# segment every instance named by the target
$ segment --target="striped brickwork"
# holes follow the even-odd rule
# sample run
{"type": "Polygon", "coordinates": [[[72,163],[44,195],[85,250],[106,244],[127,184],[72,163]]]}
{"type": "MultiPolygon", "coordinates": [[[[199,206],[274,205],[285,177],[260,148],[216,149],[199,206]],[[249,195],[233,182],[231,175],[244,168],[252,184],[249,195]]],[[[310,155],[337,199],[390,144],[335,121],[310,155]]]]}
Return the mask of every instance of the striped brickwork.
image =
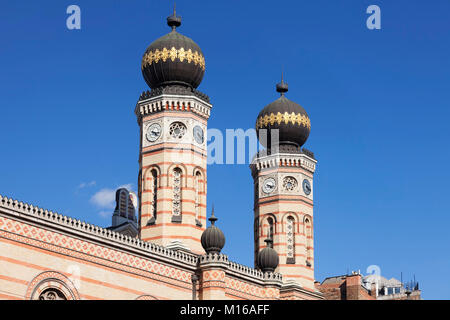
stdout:
{"type": "Polygon", "coordinates": [[[141,135],[139,189],[140,233],[141,239],[165,246],[176,240],[180,241],[195,253],[204,253],[200,243],[200,237],[206,226],[206,201],[207,183],[206,172],[207,162],[206,139],[207,126],[211,105],[193,96],[171,96],[163,95],[138,102],[136,109],[141,135]],[[174,201],[175,196],[174,170],[181,170],[180,194],[181,204],[181,212],[176,218],[174,212],[174,201]],[[149,141],[146,135],[148,128],[155,123],[159,125],[162,130],[160,137],[155,141],[149,141]],[[176,122],[181,123],[185,128],[185,134],[180,138],[171,135],[171,125],[176,122]],[[194,137],[194,127],[200,127],[204,133],[204,140],[201,144],[194,137]]]}
{"type": "Polygon", "coordinates": [[[309,195],[305,194],[302,186],[303,180],[307,179],[312,184],[316,161],[304,154],[276,154],[272,155],[256,157],[250,165],[255,184],[255,203],[254,207],[255,231],[255,255],[266,246],[265,241],[272,233],[273,241],[273,247],[279,255],[279,265],[276,271],[282,274],[285,281],[291,280],[295,281],[307,290],[314,292],[314,271],[313,204],[313,190],[309,195]],[[275,189],[269,193],[265,192],[263,188],[265,180],[269,178],[273,179],[276,183],[275,189]],[[288,189],[286,185],[287,179],[296,183],[288,189]],[[294,247],[289,250],[289,246],[294,247]]]}
{"type": "Polygon", "coordinates": [[[182,251],[171,250],[156,244],[127,236],[65,216],[11,199],[0,196],[0,299],[17,300],[37,299],[48,290],[56,288],[67,300],[136,299],[154,300],[159,299],[192,299],[192,275],[201,275],[196,287],[196,299],[281,299],[282,279],[281,274],[266,273],[229,261],[226,255],[198,255],[182,251]]]}

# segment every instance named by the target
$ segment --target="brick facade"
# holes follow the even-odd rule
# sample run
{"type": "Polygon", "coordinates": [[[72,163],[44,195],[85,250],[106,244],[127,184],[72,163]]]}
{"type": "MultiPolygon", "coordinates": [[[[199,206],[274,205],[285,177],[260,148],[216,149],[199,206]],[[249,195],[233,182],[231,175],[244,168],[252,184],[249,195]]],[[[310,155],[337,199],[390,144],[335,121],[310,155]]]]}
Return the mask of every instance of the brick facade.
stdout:
{"type": "Polygon", "coordinates": [[[192,299],[193,290],[197,299],[322,299],[322,295],[318,292],[306,290],[298,286],[290,286],[283,282],[282,275],[275,273],[266,273],[229,261],[227,255],[201,255],[167,248],[82,222],[74,219],[0,196],[0,299],[38,299],[42,293],[49,289],[56,289],[66,299],[87,299],[91,300],[112,299],[192,299]],[[199,279],[194,289],[192,279],[195,274],[199,279]]]}

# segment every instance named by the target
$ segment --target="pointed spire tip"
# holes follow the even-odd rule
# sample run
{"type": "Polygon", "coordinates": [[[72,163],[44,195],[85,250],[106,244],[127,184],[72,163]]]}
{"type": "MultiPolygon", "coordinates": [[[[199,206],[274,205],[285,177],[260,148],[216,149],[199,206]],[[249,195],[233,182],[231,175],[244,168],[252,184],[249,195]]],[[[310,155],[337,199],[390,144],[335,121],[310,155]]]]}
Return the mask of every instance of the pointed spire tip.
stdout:
{"type": "Polygon", "coordinates": [[[214,223],[218,220],[214,213],[214,203],[212,206],[212,210],[210,218],[208,220],[212,223],[210,224],[214,225],[214,223]]]}

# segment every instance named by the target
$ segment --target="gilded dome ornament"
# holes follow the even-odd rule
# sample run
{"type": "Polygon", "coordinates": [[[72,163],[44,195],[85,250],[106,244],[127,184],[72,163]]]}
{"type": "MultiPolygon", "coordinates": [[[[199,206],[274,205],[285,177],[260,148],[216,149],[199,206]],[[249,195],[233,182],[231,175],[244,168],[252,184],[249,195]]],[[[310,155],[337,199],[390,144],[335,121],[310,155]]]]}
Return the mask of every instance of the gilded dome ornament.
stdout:
{"type": "Polygon", "coordinates": [[[200,84],[203,78],[205,70],[205,59],[199,46],[191,39],[177,32],[177,27],[181,26],[181,17],[177,16],[175,8],[173,14],[167,18],[167,23],[172,29],[172,31],[156,40],[149,46],[143,56],[141,66],[143,77],[151,89],[173,85],[180,85],[196,89],[200,84]]]}
{"type": "Polygon", "coordinates": [[[309,117],[304,108],[298,104],[288,99],[285,95],[288,90],[288,84],[285,83],[282,76],[281,82],[276,85],[276,91],[280,93],[280,97],[276,100],[265,107],[259,114],[257,118],[255,127],[259,137],[260,135],[260,130],[263,129],[267,130],[267,141],[260,141],[262,145],[269,149],[277,146],[271,146],[271,136],[272,130],[278,130],[279,144],[281,146],[286,145],[299,149],[307,141],[311,129],[311,125],[309,117]]]}

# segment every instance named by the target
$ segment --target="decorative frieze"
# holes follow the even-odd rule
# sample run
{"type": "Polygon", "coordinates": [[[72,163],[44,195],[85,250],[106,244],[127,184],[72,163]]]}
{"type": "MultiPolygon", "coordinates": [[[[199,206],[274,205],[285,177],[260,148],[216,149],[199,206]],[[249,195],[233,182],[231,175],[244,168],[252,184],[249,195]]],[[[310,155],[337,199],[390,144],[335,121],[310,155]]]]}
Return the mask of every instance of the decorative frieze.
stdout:
{"type": "Polygon", "coordinates": [[[305,154],[289,154],[278,153],[262,156],[255,156],[250,165],[253,173],[266,169],[282,167],[297,167],[302,168],[312,173],[314,173],[316,166],[317,160],[314,159],[305,154]]]}
{"type": "Polygon", "coordinates": [[[143,116],[165,111],[173,111],[192,112],[208,120],[211,111],[212,105],[194,96],[168,95],[160,95],[151,98],[138,101],[135,109],[135,113],[139,123],[143,116]]]}
{"type": "Polygon", "coordinates": [[[1,209],[5,209],[14,215],[36,221],[41,221],[50,222],[57,226],[68,228],[88,236],[93,236],[99,239],[108,241],[112,244],[116,244],[125,245],[126,247],[141,250],[146,254],[151,253],[174,262],[182,263],[184,265],[193,267],[197,265],[198,257],[197,255],[185,252],[171,250],[165,247],[159,245],[134,238],[97,226],[50,211],[8,198],[0,195],[0,215],[1,209]]]}
{"type": "Polygon", "coordinates": [[[144,241],[134,238],[72,218],[44,209],[0,195],[0,213],[5,215],[27,220],[33,222],[38,222],[57,229],[71,230],[78,235],[88,237],[92,239],[104,242],[106,241],[112,245],[121,245],[121,249],[128,249],[134,251],[138,250],[144,255],[152,254],[156,257],[164,258],[165,262],[179,264],[194,270],[197,266],[206,267],[222,266],[225,270],[226,275],[235,279],[241,279],[250,283],[255,286],[261,286],[272,285],[273,281],[276,283],[282,281],[282,275],[278,273],[264,273],[256,269],[227,260],[228,256],[222,254],[218,255],[216,254],[198,255],[180,250],[175,250],[152,243],[144,241]]]}

